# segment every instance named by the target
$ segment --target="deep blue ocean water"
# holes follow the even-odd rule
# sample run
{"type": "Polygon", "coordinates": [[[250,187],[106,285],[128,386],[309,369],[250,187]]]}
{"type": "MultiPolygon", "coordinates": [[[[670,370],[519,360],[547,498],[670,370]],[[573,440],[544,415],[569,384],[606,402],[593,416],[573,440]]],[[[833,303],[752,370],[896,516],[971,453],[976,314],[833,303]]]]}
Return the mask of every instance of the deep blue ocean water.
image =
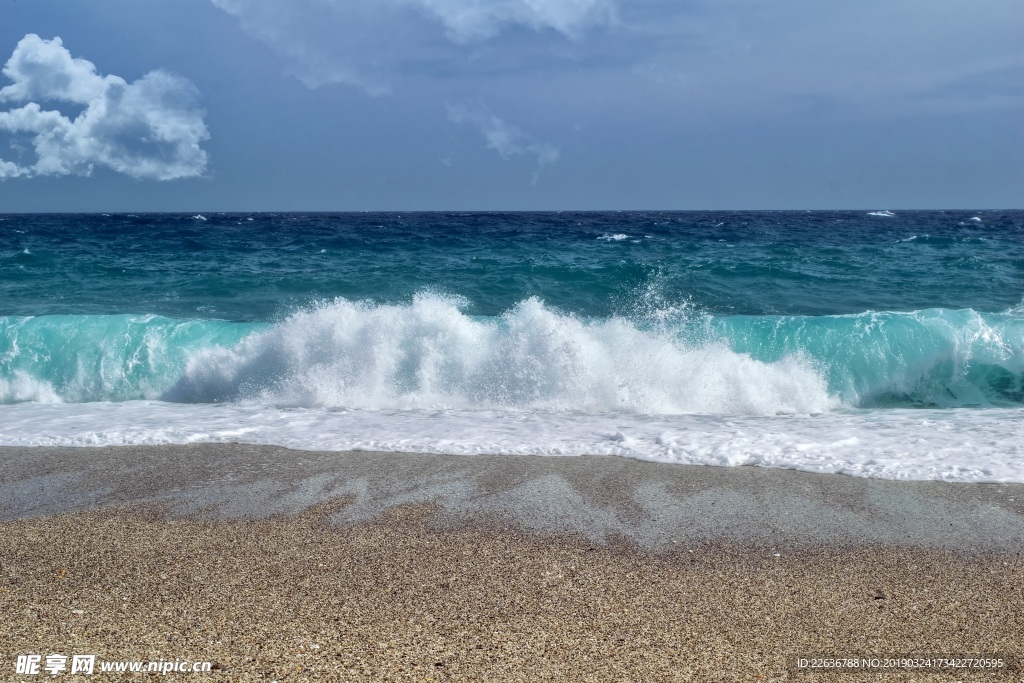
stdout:
{"type": "Polygon", "coordinates": [[[428,291],[465,298],[468,315],[495,316],[534,296],[555,310],[588,317],[635,314],[637,305],[687,305],[708,313],[736,315],[826,315],[939,308],[1000,312],[1020,305],[1024,296],[1024,212],[903,212],[888,218],[858,212],[564,213],[209,214],[201,219],[179,214],[123,215],[7,215],[0,225],[0,315],[151,313],[169,317],[257,321],[276,320],[302,306],[337,297],[386,303],[408,303],[414,294],[428,291]]]}
{"type": "Polygon", "coordinates": [[[1012,479],[1024,470],[1017,441],[1024,402],[1024,211],[834,212],[729,212],[2,215],[0,228],[0,443],[141,443],[192,440],[257,440],[310,448],[355,447],[456,452],[613,453],[673,461],[802,465],[795,460],[809,449],[833,464],[807,467],[882,476],[1012,479]],[[899,469],[899,438],[854,436],[842,446],[805,447],[809,434],[839,430],[831,418],[878,436],[880,420],[910,421],[897,430],[928,443],[905,451],[932,464],[899,469]],[[997,464],[973,469],[955,432],[986,424],[981,447],[997,464]],[[755,441],[715,441],[731,420],[759,426],[755,441]],[[410,435],[391,441],[322,436],[357,431],[352,419],[372,430],[410,435]],[[780,431],[791,437],[771,462],[756,460],[780,431]],[[710,436],[686,445],[673,429],[693,434],[696,419],[710,436]],[[277,438],[245,426],[249,419],[275,422],[277,438]],[[321,436],[301,438],[313,419],[321,436]],[[878,472],[865,461],[897,463],[878,472]],[[941,449],[929,434],[945,429],[941,449]],[[461,441],[444,438],[465,426],[461,441]]]}

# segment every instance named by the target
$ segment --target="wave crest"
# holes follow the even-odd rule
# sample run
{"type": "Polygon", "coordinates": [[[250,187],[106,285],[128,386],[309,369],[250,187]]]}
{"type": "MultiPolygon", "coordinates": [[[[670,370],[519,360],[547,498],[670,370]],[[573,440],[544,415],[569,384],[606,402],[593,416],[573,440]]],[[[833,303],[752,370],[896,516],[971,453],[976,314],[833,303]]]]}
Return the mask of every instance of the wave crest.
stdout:
{"type": "Polygon", "coordinates": [[[255,401],[279,405],[387,409],[454,409],[487,408],[594,412],[623,411],[659,414],[692,413],[774,414],[823,412],[839,405],[810,361],[796,353],[767,364],[717,342],[691,347],[668,333],[642,330],[633,322],[618,318],[590,322],[549,310],[537,299],[527,299],[498,318],[474,318],[461,312],[458,300],[422,293],[409,306],[377,305],[339,300],[297,314],[261,333],[251,335],[232,348],[205,348],[190,357],[182,377],[166,398],[190,402],[255,401]]]}
{"type": "Polygon", "coordinates": [[[26,372],[18,370],[14,372],[10,378],[0,377],[0,404],[28,402],[45,403],[58,403],[62,402],[60,397],[49,383],[36,379],[26,372]]]}
{"type": "Polygon", "coordinates": [[[242,323],[212,320],[177,320],[155,316],[55,316],[0,318],[0,403],[151,400],[199,403],[243,402],[282,406],[379,409],[488,409],[661,414],[702,413],[759,415],[816,413],[838,408],[934,407],[1019,407],[1024,404],[1024,317],[1016,310],[999,313],[941,309],[908,312],[873,312],[842,316],[711,316],[686,307],[638,307],[630,317],[587,319],[561,313],[532,298],[495,317],[469,316],[459,299],[424,293],[405,304],[378,304],[340,299],[298,312],[277,323],[242,323]]]}

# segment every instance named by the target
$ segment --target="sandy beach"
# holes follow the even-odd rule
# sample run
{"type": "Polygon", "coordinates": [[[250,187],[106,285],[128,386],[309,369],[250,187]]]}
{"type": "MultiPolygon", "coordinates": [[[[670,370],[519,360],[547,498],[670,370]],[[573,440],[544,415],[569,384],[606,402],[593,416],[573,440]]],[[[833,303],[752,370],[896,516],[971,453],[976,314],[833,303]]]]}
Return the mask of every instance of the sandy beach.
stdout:
{"type": "MultiPolygon", "coordinates": [[[[2,680],[32,680],[14,673],[18,654],[95,654],[98,661],[210,661],[210,673],[170,673],[167,680],[375,680],[604,681],[721,680],[892,681],[1021,680],[1021,673],[903,668],[875,674],[796,670],[795,658],[988,655],[1021,656],[1024,639],[1024,485],[886,481],[778,470],[661,465],[611,457],[560,458],[303,452],[260,446],[201,445],[88,449],[0,448],[0,668],[2,680]]],[[[154,675],[100,673],[56,676],[73,680],[141,680],[154,675]]]]}

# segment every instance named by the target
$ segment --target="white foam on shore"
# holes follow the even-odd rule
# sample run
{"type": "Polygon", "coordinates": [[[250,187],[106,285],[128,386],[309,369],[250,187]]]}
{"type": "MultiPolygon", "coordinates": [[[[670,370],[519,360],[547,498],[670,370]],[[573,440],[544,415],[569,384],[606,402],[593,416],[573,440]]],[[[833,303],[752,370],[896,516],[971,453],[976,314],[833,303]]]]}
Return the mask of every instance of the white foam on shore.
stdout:
{"type": "Polygon", "coordinates": [[[94,446],[239,442],[282,446],[296,449],[337,451],[356,450],[453,454],[524,454],[544,456],[609,455],[669,463],[726,466],[752,465],[888,479],[981,482],[1024,482],[1024,422],[1018,409],[893,410],[836,412],[812,416],[755,416],[596,414],[533,411],[331,410],[316,408],[285,409],[252,405],[202,405],[144,401],[116,403],[52,404],[29,403],[0,406],[0,446],[94,446]]]}

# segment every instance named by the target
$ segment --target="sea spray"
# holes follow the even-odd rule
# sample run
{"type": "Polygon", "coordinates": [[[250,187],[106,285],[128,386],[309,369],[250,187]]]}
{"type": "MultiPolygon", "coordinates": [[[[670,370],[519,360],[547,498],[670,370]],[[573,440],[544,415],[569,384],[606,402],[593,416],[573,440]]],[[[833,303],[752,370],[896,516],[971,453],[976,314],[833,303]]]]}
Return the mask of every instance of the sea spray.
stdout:
{"type": "Polygon", "coordinates": [[[640,328],[625,318],[586,320],[553,311],[536,299],[527,299],[500,317],[482,318],[464,314],[457,299],[421,293],[407,306],[379,305],[339,300],[294,315],[268,330],[249,336],[233,348],[208,348],[191,356],[181,380],[166,394],[167,399],[192,402],[251,401],[281,405],[385,409],[508,409],[598,412],[623,411],[659,414],[704,413],[756,414],[807,413],[826,411],[838,405],[812,364],[795,352],[767,364],[717,342],[689,346],[680,336],[640,328]]]}
{"type": "Polygon", "coordinates": [[[5,402],[61,400],[71,402],[153,399],[195,403],[258,402],[279,406],[379,409],[497,409],[668,414],[696,413],[748,415],[809,414],[844,408],[901,407],[1015,406],[1024,404],[1024,318],[1014,312],[995,314],[940,309],[833,316],[714,316],[679,306],[662,316],[646,309],[641,316],[589,319],[557,311],[531,297],[499,316],[472,316],[461,299],[423,292],[403,306],[336,299],[294,313],[277,323],[236,323],[212,320],[176,320],[153,316],[50,316],[0,319],[0,398],[5,402]]]}
{"type": "Polygon", "coordinates": [[[874,217],[870,207],[851,212],[730,212],[225,214],[51,215],[4,215],[0,230],[0,329],[0,445],[104,445],[240,441],[305,449],[566,455],[604,454],[674,463],[769,466],[899,479],[1024,482],[1024,211],[898,211],[874,217]]]}

